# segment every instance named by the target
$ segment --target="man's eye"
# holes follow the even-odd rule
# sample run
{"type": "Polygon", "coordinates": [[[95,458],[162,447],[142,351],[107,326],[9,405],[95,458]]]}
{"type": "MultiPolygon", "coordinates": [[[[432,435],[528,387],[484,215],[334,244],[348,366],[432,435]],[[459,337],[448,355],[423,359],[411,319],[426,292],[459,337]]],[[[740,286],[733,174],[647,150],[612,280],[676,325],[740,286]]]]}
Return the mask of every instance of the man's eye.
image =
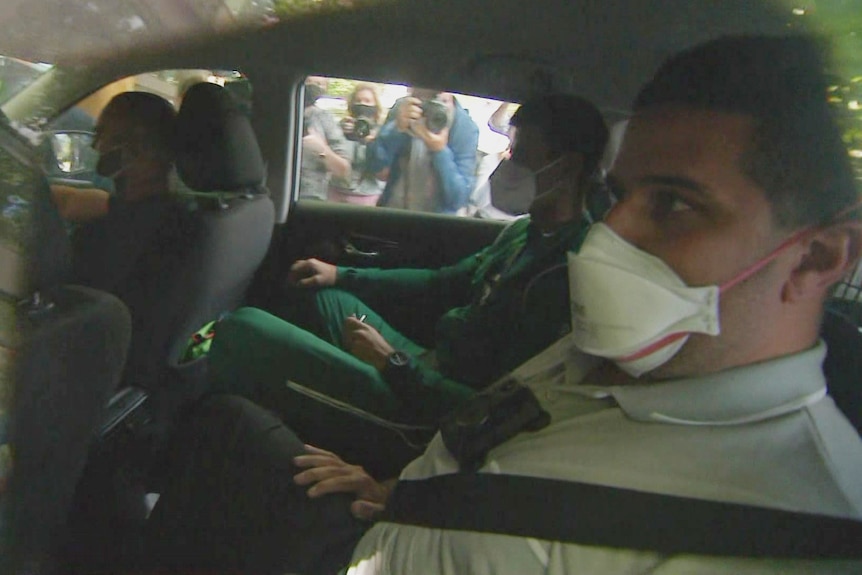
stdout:
{"type": "Polygon", "coordinates": [[[671,191],[660,191],[655,194],[654,207],[656,217],[666,217],[675,214],[679,214],[693,209],[692,205],[678,194],[671,191]]]}

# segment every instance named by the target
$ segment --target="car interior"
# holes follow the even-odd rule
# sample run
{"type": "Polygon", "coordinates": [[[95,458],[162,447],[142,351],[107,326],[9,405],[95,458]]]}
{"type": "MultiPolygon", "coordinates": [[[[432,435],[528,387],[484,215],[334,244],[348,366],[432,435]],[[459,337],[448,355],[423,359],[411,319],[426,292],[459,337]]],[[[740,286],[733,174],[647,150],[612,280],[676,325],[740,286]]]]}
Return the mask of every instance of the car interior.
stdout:
{"type": "MultiPolygon", "coordinates": [[[[541,90],[575,93],[597,103],[610,127],[626,119],[635,93],[664,59],[675,52],[723,34],[815,32],[838,45],[835,99],[849,121],[848,145],[862,156],[862,38],[852,31],[862,11],[859,1],[819,0],[804,7],[788,1],[630,0],[615,2],[480,0],[313,2],[285,2],[217,2],[159,3],[94,1],[103,11],[88,12],[84,2],[14,1],[0,9],[0,21],[22,24],[0,42],[0,55],[39,64],[31,81],[0,99],[3,170],[20,174],[15,180],[0,174],[4,218],[13,222],[15,197],[22,197],[31,215],[9,233],[25,238],[2,266],[28,275],[28,282],[6,281],[0,287],[21,338],[4,335],[0,346],[15,350],[14,402],[0,403],[0,415],[15,410],[14,424],[0,441],[17,445],[15,472],[0,494],[0,504],[10,524],[27,525],[14,542],[14,560],[45,560],[69,572],[111,571],[136,549],[140,529],[159,486],[159,452],[186,408],[207,390],[207,355],[189,355],[189,342],[208,337],[204,327],[243,305],[278,311],[294,295],[285,278],[292,262],[312,256],[345,266],[435,268],[452,263],[492,242],[508,221],[327,202],[299,197],[304,81],[310,74],[389,88],[421,85],[491,104],[518,103],[541,90]],[[68,113],[106,88],[131,79],[124,87],[162,94],[177,107],[176,170],[187,234],[171,251],[140,259],[147,279],[135,297],[122,302],[110,294],[68,284],[68,230],[48,201],[48,184],[94,185],[93,157],[71,136],[47,151],[40,134],[92,133],[92,124],[67,128],[68,113]],[[190,76],[201,80],[185,91],[183,84],[190,76]],[[58,33],[65,20],[74,34],[58,33]]],[[[832,397],[862,434],[862,288],[862,273],[856,272],[837,288],[821,332],[830,349],[825,368],[832,397]]],[[[406,301],[387,301],[386,310],[419,327],[433,309],[417,309],[406,301]]],[[[330,90],[341,105],[347,92],[331,79],[330,90]]],[[[418,329],[409,336],[428,342],[434,335],[418,329]]]]}

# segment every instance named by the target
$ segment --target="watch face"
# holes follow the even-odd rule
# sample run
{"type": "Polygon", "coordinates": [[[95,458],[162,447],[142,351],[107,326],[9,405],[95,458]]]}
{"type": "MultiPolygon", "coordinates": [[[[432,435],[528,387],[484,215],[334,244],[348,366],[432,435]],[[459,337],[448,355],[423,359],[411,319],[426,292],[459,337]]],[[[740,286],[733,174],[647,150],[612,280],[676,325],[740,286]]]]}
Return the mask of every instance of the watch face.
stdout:
{"type": "Polygon", "coordinates": [[[393,366],[397,367],[401,367],[408,366],[410,362],[410,356],[406,352],[400,351],[393,351],[389,356],[389,363],[393,366]]]}

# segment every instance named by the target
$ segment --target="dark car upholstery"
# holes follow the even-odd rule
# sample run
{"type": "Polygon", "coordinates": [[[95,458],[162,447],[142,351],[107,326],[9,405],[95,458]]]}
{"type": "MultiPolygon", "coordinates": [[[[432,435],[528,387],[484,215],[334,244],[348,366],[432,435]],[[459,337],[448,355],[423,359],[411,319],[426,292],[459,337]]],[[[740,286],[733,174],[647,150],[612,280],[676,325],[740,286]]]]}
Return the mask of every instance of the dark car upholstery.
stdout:
{"type": "Polygon", "coordinates": [[[241,304],[255,272],[268,250],[275,220],[274,207],[263,186],[264,164],[257,141],[248,119],[229,92],[215,84],[202,83],[191,87],[186,93],[177,120],[177,171],[184,183],[192,190],[195,208],[191,211],[183,246],[176,246],[177,254],[160,272],[150,303],[152,307],[147,313],[149,360],[172,369],[181,366],[191,336],[207,323],[216,320],[241,304]]]}
{"type": "Polygon", "coordinates": [[[823,365],[829,392],[838,406],[860,434],[862,434],[862,381],[859,376],[862,372],[862,336],[857,325],[851,322],[846,315],[837,312],[828,307],[820,333],[828,347],[828,353],[823,365]]]}
{"type": "Polygon", "coordinates": [[[47,184],[36,166],[33,152],[5,132],[0,132],[0,143],[7,158],[16,157],[20,169],[32,183],[28,204],[29,223],[21,240],[22,268],[26,275],[17,294],[2,293],[4,297],[23,298],[16,308],[16,341],[1,343],[14,349],[14,389],[9,422],[9,439],[12,449],[12,474],[7,490],[0,498],[6,513],[0,535],[0,561],[0,572],[18,572],[25,565],[36,573],[55,550],[70,508],[76,485],[83,471],[89,449],[103,422],[106,405],[120,378],[130,337],[130,320],[128,310],[116,297],[93,289],[67,284],[70,267],[70,248],[64,224],[50,202],[47,184]]]}

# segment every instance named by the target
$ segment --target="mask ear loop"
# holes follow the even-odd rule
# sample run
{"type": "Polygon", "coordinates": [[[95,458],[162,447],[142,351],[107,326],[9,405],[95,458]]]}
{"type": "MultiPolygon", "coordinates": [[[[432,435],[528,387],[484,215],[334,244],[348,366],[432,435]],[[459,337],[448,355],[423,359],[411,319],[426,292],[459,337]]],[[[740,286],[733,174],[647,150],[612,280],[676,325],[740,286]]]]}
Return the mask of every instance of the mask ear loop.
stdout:
{"type": "Polygon", "coordinates": [[[861,201],[839,212],[825,224],[808,226],[793,234],[784,241],[765,257],[745,269],[733,278],[719,287],[719,293],[723,293],[754,275],[778,257],[791,246],[806,236],[820,229],[839,222],[844,218],[850,215],[854,212],[862,208],[862,201],[861,201]]]}
{"type": "MultiPolygon", "coordinates": [[[[815,225],[804,228],[793,234],[763,258],[742,271],[735,277],[718,287],[720,294],[744,281],[755,274],[779,256],[791,246],[807,235],[824,226],[815,225]]],[[[671,344],[680,339],[689,335],[689,332],[679,332],[668,335],[645,348],[631,355],[618,359],[622,361],[633,361],[645,357],[666,346],[671,344]]],[[[862,201],[861,201],[837,213],[826,225],[830,225],[839,221],[843,218],[862,208],[862,201]]]]}
{"type": "Polygon", "coordinates": [[[561,155],[548,163],[537,170],[532,175],[537,176],[546,171],[547,171],[563,161],[565,155],[561,155]]]}
{"type": "MultiPolygon", "coordinates": [[[[790,236],[765,257],[742,271],[739,275],[719,287],[720,294],[755,274],[795,243],[805,236],[820,228],[839,222],[845,217],[862,208],[862,201],[861,201],[837,213],[825,226],[818,225],[806,227],[790,236]]],[[[636,353],[617,359],[619,361],[632,361],[643,358],[676,341],[689,335],[689,332],[679,332],[668,335],[636,353]]]]}

